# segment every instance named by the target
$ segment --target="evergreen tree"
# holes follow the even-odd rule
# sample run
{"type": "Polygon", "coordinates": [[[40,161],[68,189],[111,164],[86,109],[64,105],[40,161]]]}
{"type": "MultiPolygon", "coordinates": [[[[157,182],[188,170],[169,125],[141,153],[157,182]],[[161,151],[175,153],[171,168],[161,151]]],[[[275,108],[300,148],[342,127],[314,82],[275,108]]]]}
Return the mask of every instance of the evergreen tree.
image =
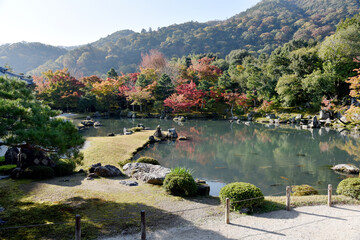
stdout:
{"type": "Polygon", "coordinates": [[[157,84],[155,91],[155,96],[157,100],[163,100],[165,99],[173,93],[174,89],[174,85],[173,85],[170,77],[166,74],[162,74],[157,84]]]}
{"type": "Polygon", "coordinates": [[[54,118],[59,112],[50,109],[50,107],[37,100],[32,90],[26,86],[26,82],[19,80],[0,77],[0,139],[2,139],[1,145],[5,145],[11,147],[15,147],[41,150],[58,155],[58,156],[66,154],[71,155],[79,153],[79,149],[85,141],[71,122],[63,120],[59,118],[54,118]]]}
{"type": "Polygon", "coordinates": [[[109,78],[116,79],[118,78],[118,75],[114,68],[111,68],[107,73],[107,77],[109,78]]]}

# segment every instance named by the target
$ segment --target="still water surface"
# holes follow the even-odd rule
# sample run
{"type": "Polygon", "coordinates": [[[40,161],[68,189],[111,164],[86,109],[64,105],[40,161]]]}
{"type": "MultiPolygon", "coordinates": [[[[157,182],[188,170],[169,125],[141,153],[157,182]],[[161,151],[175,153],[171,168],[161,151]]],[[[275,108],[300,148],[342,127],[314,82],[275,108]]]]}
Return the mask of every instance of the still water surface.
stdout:
{"type": "Polygon", "coordinates": [[[175,127],[179,135],[187,136],[191,140],[185,141],[167,141],[150,145],[135,157],[149,156],[159,160],[163,166],[171,168],[179,166],[194,169],[194,177],[207,180],[211,187],[211,195],[218,195],[220,188],[227,183],[238,181],[251,183],[259,187],[265,195],[269,195],[284,191],[287,185],[309,184],[317,189],[326,189],[328,184],[333,184],[334,189],[340,181],[346,177],[338,174],[329,169],[329,165],[333,165],[341,163],[351,163],[359,166],[360,156],[359,140],[344,136],[334,130],[325,129],[301,130],[289,126],[277,128],[256,124],[247,125],[235,123],[231,124],[227,121],[195,120],[188,121],[180,125],[170,120],[146,119],[102,119],[103,127],[87,129],[81,132],[86,136],[106,136],[108,132],[122,133],[124,127],[129,128],[141,123],[154,130],[158,124],[164,130],[175,127]]]}

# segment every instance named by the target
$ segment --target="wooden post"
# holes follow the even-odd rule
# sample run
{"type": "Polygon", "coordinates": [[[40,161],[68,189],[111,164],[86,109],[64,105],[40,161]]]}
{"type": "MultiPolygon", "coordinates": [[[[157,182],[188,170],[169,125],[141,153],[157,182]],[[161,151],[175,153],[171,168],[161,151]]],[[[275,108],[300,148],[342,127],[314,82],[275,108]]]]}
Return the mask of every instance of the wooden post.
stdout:
{"type": "Polygon", "coordinates": [[[75,218],[75,240],[81,240],[81,217],[80,215],[76,215],[75,218]]]}
{"type": "Polygon", "coordinates": [[[230,223],[229,217],[230,213],[230,203],[229,198],[226,198],[225,214],[225,223],[228,224],[230,223]]]}
{"type": "Polygon", "coordinates": [[[332,199],[331,201],[332,197],[332,186],[330,183],[328,186],[328,206],[331,207],[332,205],[332,199]]]}
{"type": "Polygon", "coordinates": [[[146,225],[145,216],[145,212],[143,209],[141,212],[141,240],[146,240],[146,225]]]}
{"type": "Polygon", "coordinates": [[[289,211],[291,210],[290,203],[290,196],[291,188],[292,187],[288,186],[286,188],[286,210],[289,211]]]}

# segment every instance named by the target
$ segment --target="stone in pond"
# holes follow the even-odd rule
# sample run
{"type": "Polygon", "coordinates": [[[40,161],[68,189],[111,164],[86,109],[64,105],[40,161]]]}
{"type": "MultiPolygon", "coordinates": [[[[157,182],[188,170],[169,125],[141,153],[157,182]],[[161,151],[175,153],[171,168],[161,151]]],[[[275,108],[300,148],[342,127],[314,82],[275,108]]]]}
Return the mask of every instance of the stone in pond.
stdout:
{"type": "Polygon", "coordinates": [[[181,141],[186,140],[187,140],[187,137],[185,136],[179,136],[178,140],[183,140],[181,141]]]}
{"type": "Polygon", "coordinates": [[[359,168],[356,167],[356,166],[348,164],[338,164],[331,168],[332,170],[346,173],[351,174],[358,174],[359,172],[359,168]]]}

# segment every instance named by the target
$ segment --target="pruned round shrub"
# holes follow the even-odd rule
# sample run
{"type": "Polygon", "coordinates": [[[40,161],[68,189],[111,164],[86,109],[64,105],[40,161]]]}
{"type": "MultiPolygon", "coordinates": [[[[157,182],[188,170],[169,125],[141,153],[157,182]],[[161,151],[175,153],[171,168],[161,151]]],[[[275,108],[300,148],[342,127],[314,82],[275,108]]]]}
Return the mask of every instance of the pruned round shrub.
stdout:
{"type": "Polygon", "coordinates": [[[3,162],[5,162],[5,156],[0,156],[0,163],[3,162]]]}
{"type": "Polygon", "coordinates": [[[360,199],[360,178],[348,178],[343,180],[338,184],[336,192],[339,194],[346,196],[348,196],[356,199],[360,199]]]}
{"type": "Polygon", "coordinates": [[[191,171],[191,170],[184,168],[176,168],[171,170],[171,171],[165,178],[163,185],[167,192],[168,192],[173,195],[178,196],[192,196],[196,195],[197,191],[197,186],[195,181],[192,176],[191,171]]]}
{"type": "Polygon", "coordinates": [[[132,160],[131,159],[127,159],[125,160],[119,161],[119,166],[122,167],[128,163],[132,163],[132,160]]]}
{"type": "Polygon", "coordinates": [[[313,195],[317,195],[318,193],[318,191],[316,189],[309,185],[303,184],[305,185],[295,185],[290,188],[292,188],[293,196],[302,196],[313,195]]]}
{"type": "Polygon", "coordinates": [[[263,202],[264,198],[264,197],[260,189],[254,185],[249,183],[239,182],[236,182],[228,184],[227,185],[222,188],[221,188],[219,196],[221,201],[221,202],[225,204],[227,198],[231,199],[230,200],[231,205],[236,209],[234,210],[240,210],[243,208],[252,208],[259,205],[263,202]],[[247,201],[242,201],[245,200],[247,201]]]}
{"type": "Polygon", "coordinates": [[[160,164],[156,159],[149,157],[141,157],[135,162],[142,163],[146,163],[154,165],[160,165],[160,164]]]}
{"type": "Polygon", "coordinates": [[[53,168],[45,166],[31,166],[27,168],[26,168],[24,172],[24,177],[34,179],[44,179],[53,178],[55,175],[53,168]]]}
{"type": "Polygon", "coordinates": [[[60,159],[56,164],[56,165],[54,168],[54,172],[56,176],[62,176],[71,175],[74,171],[76,166],[75,162],[74,162],[69,159],[60,159]]]}
{"type": "Polygon", "coordinates": [[[17,166],[18,165],[11,164],[9,165],[4,165],[0,166],[0,174],[4,174],[6,175],[11,174],[12,170],[16,168],[17,166]]]}

